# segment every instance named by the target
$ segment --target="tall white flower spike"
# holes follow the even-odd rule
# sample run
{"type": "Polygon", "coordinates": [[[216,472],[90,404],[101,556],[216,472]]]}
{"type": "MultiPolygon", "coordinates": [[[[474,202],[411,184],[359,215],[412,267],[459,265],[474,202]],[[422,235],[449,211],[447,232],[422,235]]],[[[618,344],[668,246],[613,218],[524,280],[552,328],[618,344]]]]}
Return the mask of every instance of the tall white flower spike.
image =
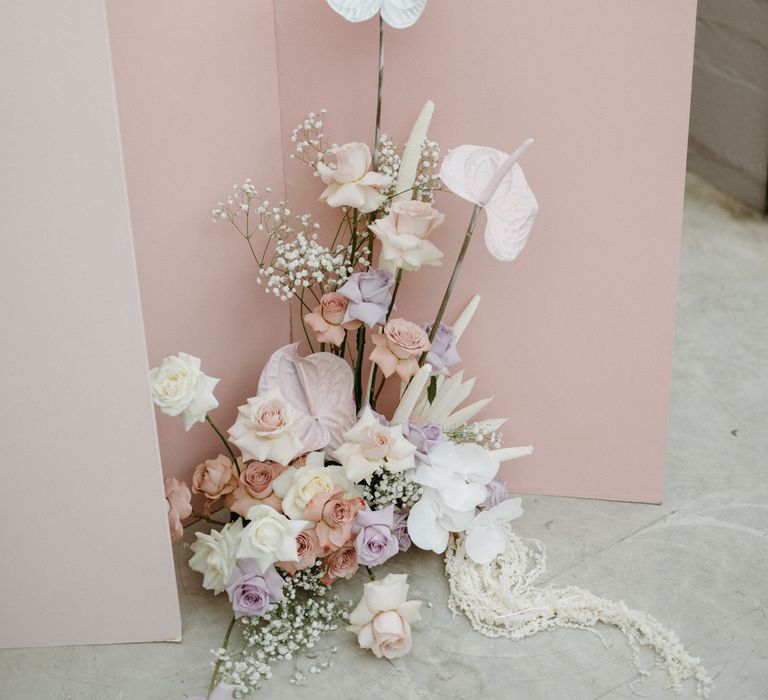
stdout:
{"type": "Polygon", "coordinates": [[[400,29],[410,27],[419,19],[427,4],[427,0],[327,0],[330,7],[350,22],[361,22],[370,19],[380,11],[383,20],[392,27],[400,29]]]}
{"type": "Polygon", "coordinates": [[[485,208],[487,219],[485,231],[485,244],[492,256],[503,261],[513,261],[525,246],[538,213],[538,203],[517,161],[532,143],[533,139],[527,139],[511,156],[492,148],[470,145],[463,145],[449,151],[443,161],[439,176],[443,183],[454,193],[471,202],[485,208]]]}
{"type": "Polygon", "coordinates": [[[418,166],[422,153],[422,149],[434,111],[434,105],[433,101],[427,101],[421,111],[413,127],[408,140],[404,148],[402,161],[399,170],[393,202],[413,199],[413,187],[417,174],[418,166]]]}

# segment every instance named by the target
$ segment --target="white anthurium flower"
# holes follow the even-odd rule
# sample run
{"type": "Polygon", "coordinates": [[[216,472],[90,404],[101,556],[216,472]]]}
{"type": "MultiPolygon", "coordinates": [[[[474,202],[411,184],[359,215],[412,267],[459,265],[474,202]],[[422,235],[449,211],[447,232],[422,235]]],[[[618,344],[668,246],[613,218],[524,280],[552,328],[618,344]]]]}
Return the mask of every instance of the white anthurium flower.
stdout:
{"type": "Polygon", "coordinates": [[[505,551],[506,547],[505,523],[522,516],[523,511],[520,498],[510,498],[490,509],[479,512],[466,530],[465,549],[470,558],[479,564],[488,564],[505,551]]]}
{"type": "Polygon", "coordinates": [[[464,199],[485,208],[487,219],[485,234],[486,247],[494,258],[504,261],[514,260],[526,244],[538,212],[538,204],[521,168],[516,162],[533,140],[529,139],[510,156],[493,148],[470,145],[463,145],[450,150],[442,162],[439,177],[446,187],[464,199]]]}
{"type": "Polygon", "coordinates": [[[201,359],[185,353],[180,353],[176,356],[169,356],[163,359],[159,366],[150,370],[152,400],[164,414],[171,416],[182,416],[187,432],[195,422],[204,422],[207,413],[220,405],[213,394],[213,389],[220,380],[206,375],[201,371],[201,359]]]}
{"type": "Polygon", "coordinates": [[[375,471],[381,468],[392,473],[414,469],[416,447],[403,436],[402,425],[385,426],[380,423],[369,406],[366,406],[359,421],[344,434],[345,442],[335,451],[335,456],[341,463],[348,478],[355,483],[369,480],[375,471]]]}
{"type": "Polygon", "coordinates": [[[446,442],[439,445],[430,452],[430,464],[420,462],[412,474],[412,480],[436,491],[447,508],[457,511],[470,511],[483,502],[487,495],[486,485],[492,481],[498,471],[499,464],[487,450],[478,445],[471,443],[456,444],[451,442],[446,442]]]}
{"type": "Polygon", "coordinates": [[[361,22],[370,19],[380,11],[383,20],[394,28],[406,28],[412,26],[419,18],[427,5],[427,0],[327,0],[331,8],[350,22],[361,22]]]}
{"type": "Polygon", "coordinates": [[[233,571],[243,529],[243,521],[239,519],[224,526],[220,531],[212,530],[209,534],[196,532],[196,540],[190,547],[194,554],[188,563],[191,569],[203,574],[203,587],[217,594],[223,591],[233,571]]]}
{"type": "Polygon", "coordinates": [[[290,467],[276,478],[272,483],[273,491],[282,501],[283,512],[290,518],[296,520],[303,519],[305,506],[317,495],[321,493],[331,494],[342,489],[347,498],[358,494],[358,489],[347,477],[341,465],[324,465],[323,453],[317,452],[308,454],[306,465],[298,468],[290,467]]]}
{"type": "Polygon", "coordinates": [[[305,450],[299,437],[305,416],[288,402],[281,390],[276,388],[261,395],[247,399],[247,404],[239,407],[236,422],[228,430],[231,441],[240,449],[245,460],[270,460],[283,464],[288,464],[305,450]]]}
{"type": "Polygon", "coordinates": [[[300,520],[291,520],[268,505],[255,505],[248,512],[247,518],[251,522],[242,530],[237,555],[237,559],[251,558],[257,561],[262,571],[266,571],[268,567],[278,561],[298,562],[298,555],[296,538],[299,533],[313,524],[308,521],[300,520]]]}
{"type": "Polygon", "coordinates": [[[450,532],[462,532],[472,523],[475,512],[475,508],[465,511],[458,511],[448,507],[437,490],[425,486],[421,499],[410,510],[407,523],[408,531],[412,543],[421,549],[433,551],[437,553],[443,553],[448,545],[450,532]]]}

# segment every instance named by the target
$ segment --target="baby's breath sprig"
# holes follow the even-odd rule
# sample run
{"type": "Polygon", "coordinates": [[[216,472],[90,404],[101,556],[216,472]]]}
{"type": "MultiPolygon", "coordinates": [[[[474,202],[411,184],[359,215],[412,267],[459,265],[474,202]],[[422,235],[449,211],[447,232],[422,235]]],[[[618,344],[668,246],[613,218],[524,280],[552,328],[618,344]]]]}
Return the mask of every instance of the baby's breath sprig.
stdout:
{"type": "MultiPolygon", "coordinates": [[[[244,648],[235,652],[224,649],[213,650],[215,661],[219,666],[220,679],[235,686],[235,696],[239,698],[247,696],[272,677],[272,665],[277,661],[296,660],[302,656],[312,659],[311,673],[318,673],[333,667],[333,660],[319,660],[313,648],[322,636],[337,629],[348,617],[351,603],[330,595],[328,587],[320,582],[320,566],[316,565],[286,578],[283,601],[272,606],[261,618],[240,618],[244,648]]],[[[291,684],[298,684],[307,678],[296,664],[290,679],[291,684]]]]}
{"type": "Polygon", "coordinates": [[[321,109],[319,114],[310,112],[305,120],[293,129],[291,135],[291,140],[295,145],[297,154],[291,154],[291,159],[297,159],[311,167],[317,176],[317,164],[324,160],[327,147],[323,131],[326,109],[321,109]]]}
{"type": "MultiPolygon", "coordinates": [[[[425,139],[417,168],[417,172],[413,188],[413,199],[434,204],[434,192],[441,189],[442,185],[438,175],[441,156],[440,147],[438,143],[429,139],[425,139]]],[[[396,195],[396,182],[401,164],[401,158],[392,139],[386,135],[382,135],[378,170],[384,174],[393,177],[393,185],[383,193],[388,197],[382,207],[387,214],[392,205],[391,198],[396,195]]]]}
{"type": "Polygon", "coordinates": [[[503,447],[503,435],[501,431],[487,428],[483,423],[465,423],[457,428],[446,432],[446,436],[452,441],[456,443],[465,443],[469,442],[477,444],[487,449],[499,449],[503,447]]]}
{"type": "Polygon", "coordinates": [[[421,497],[423,489],[421,485],[414,482],[409,479],[406,472],[391,473],[379,468],[372,476],[369,483],[363,486],[363,498],[373,510],[393,503],[403,510],[409,510],[421,497]]]}

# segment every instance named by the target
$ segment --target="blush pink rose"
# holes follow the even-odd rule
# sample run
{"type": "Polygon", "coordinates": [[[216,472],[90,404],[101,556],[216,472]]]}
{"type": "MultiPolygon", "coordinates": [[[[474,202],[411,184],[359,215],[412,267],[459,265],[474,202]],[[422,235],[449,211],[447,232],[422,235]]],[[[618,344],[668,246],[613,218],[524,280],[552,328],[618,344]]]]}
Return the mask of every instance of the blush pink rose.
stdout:
{"type": "Polygon", "coordinates": [[[412,648],[411,624],[419,620],[421,601],[407,601],[408,584],[406,574],[389,574],[384,578],[365,584],[362,599],[349,618],[350,625],[347,629],[357,634],[360,647],[371,650],[376,656],[391,659],[406,655],[412,648]]]}
{"type": "Polygon", "coordinates": [[[297,546],[298,562],[282,561],[284,562],[276,562],[275,566],[285,571],[290,575],[294,575],[297,571],[305,569],[315,564],[322,555],[322,549],[319,543],[315,530],[303,530],[296,537],[297,546]]]}
{"type": "Polygon", "coordinates": [[[373,362],[378,365],[387,378],[396,372],[404,383],[418,372],[418,356],[432,347],[425,331],[417,325],[402,318],[391,319],[386,325],[383,334],[374,334],[372,338],[375,347],[369,358],[373,362]]]}
{"type": "Polygon", "coordinates": [[[276,477],[285,471],[285,466],[272,462],[251,461],[242,468],[239,480],[239,484],[235,490],[225,501],[225,505],[233,512],[245,518],[248,512],[252,506],[261,504],[270,506],[282,513],[282,502],[273,492],[272,483],[276,477]]]}
{"type": "Polygon", "coordinates": [[[428,238],[432,231],[444,221],[444,215],[427,203],[415,201],[401,201],[393,204],[390,213],[386,216],[377,220],[369,226],[381,243],[380,263],[385,267],[416,271],[423,265],[438,265],[442,263],[443,253],[428,238]]]}
{"type": "Polygon", "coordinates": [[[323,560],[324,575],[320,579],[321,582],[329,586],[335,581],[342,578],[348,580],[354,577],[358,569],[357,555],[353,544],[347,541],[342,547],[326,556],[323,560]]]}
{"type": "Polygon", "coordinates": [[[372,158],[369,146],[363,143],[352,142],[327,150],[328,163],[320,160],[317,164],[317,171],[326,187],[319,199],[326,201],[331,207],[349,206],[357,209],[362,213],[370,213],[379,208],[386,198],[379,190],[390,186],[393,181],[392,177],[371,170],[372,158]]]}
{"type": "Polygon", "coordinates": [[[205,461],[196,467],[192,479],[192,492],[203,495],[210,501],[216,500],[234,491],[238,483],[236,473],[231,459],[220,454],[217,458],[205,461]]]}
{"type": "Polygon", "coordinates": [[[323,294],[320,300],[320,305],[304,316],[304,321],[315,333],[317,340],[322,343],[329,343],[335,346],[340,346],[344,340],[345,331],[357,329],[362,323],[358,320],[352,320],[345,323],[344,320],[349,302],[347,298],[336,292],[323,294]]]}
{"type": "Polygon", "coordinates": [[[324,492],[316,494],[306,505],[304,511],[304,518],[317,522],[316,531],[320,545],[327,552],[341,547],[350,539],[354,517],[363,504],[360,498],[343,499],[343,490],[339,490],[331,494],[324,492]]]}
{"type": "Polygon", "coordinates": [[[164,489],[169,527],[171,535],[171,539],[174,543],[180,541],[183,536],[183,527],[181,521],[190,516],[192,512],[191,501],[191,494],[190,490],[186,484],[174,478],[166,478],[164,481],[164,489]]]}

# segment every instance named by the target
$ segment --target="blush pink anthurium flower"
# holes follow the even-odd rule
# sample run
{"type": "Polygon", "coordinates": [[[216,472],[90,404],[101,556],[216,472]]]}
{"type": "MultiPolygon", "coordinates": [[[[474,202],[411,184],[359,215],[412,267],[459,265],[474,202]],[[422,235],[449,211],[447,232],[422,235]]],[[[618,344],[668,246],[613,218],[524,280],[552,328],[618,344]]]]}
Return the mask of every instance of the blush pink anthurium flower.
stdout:
{"type": "Polygon", "coordinates": [[[386,198],[380,190],[389,186],[394,181],[391,177],[371,170],[372,158],[369,146],[363,143],[352,142],[328,150],[329,162],[320,161],[317,165],[317,170],[323,182],[327,187],[319,198],[332,207],[349,206],[357,209],[363,213],[369,213],[378,209],[386,198]]]}
{"type": "Polygon", "coordinates": [[[408,587],[406,574],[388,574],[385,578],[365,584],[362,599],[349,617],[350,624],[347,629],[357,634],[359,644],[361,648],[371,650],[376,656],[390,659],[404,656],[412,649],[411,624],[421,619],[420,614],[421,601],[407,600],[408,587]]]}
{"type": "Polygon", "coordinates": [[[376,13],[381,12],[382,19],[393,28],[406,28],[412,26],[419,18],[427,5],[427,0],[327,0],[330,7],[349,21],[354,22],[365,21],[373,17],[376,13]]]}
{"type": "Polygon", "coordinates": [[[349,302],[347,298],[336,292],[331,292],[323,295],[320,299],[320,304],[304,317],[305,324],[315,333],[318,342],[331,344],[335,346],[341,346],[347,330],[355,330],[361,325],[361,321],[354,319],[344,322],[349,302]]]}
{"type": "Polygon", "coordinates": [[[506,543],[505,524],[510,521],[519,517],[523,514],[520,498],[510,498],[489,509],[479,512],[466,530],[465,549],[470,558],[479,564],[488,564],[505,551],[506,543]]]}
{"type": "Polygon", "coordinates": [[[526,244],[538,212],[538,203],[517,161],[533,140],[529,139],[510,156],[493,148],[469,145],[460,146],[449,151],[442,163],[439,175],[442,182],[454,193],[486,210],[487,222],[485,230],[485,243],[492,256],[503,261],[515,260],[526,244]]]}

